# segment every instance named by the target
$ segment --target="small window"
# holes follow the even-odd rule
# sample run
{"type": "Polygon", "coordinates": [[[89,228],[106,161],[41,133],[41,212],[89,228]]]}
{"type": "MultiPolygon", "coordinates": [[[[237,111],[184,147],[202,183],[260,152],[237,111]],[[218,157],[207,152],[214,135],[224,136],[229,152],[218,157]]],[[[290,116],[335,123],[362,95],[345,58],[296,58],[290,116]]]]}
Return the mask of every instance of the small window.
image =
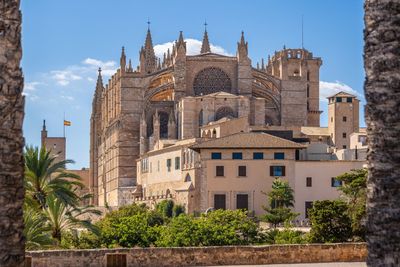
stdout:
{"type": "Polygon", "coordinates": [[[347,149],[347,145],[343,145],[343,149],[347,149]]]}
{"type": "Polygon", "coordinates": [[[306,177],[306,187],[312,187],[312,177],[306,177]]]}
{"type": "Polygon", "coordinates": [[[307,97],[310,97],[310,91],[308,83],[307,86],[307,97]]]}
{"type": "Polygon", "coordinates": [[[340,97],[336,97],[336,102],[342,102],[342,98],[340,97]]]}
{"type": "Polygon", "coordinates": [[[333,122],[333,117],[331,117],[331,122],[333,122]]]}
{"type": "Polygon", "coordinates": [[[160,161],[158,161],[157,164],[157,170],[159,173],[160,169],[160,161]]]}
{"type": "Polygon", "coordinates": [[[342,133],[342,137],[345,138],[347,137],[347,135],[344,131],[344,133],[342,133]]]}
{"type": "Polygon", "coordinates": [[[169,173],[171,170],[171,159],[167,159],[167,163],[166,161],[167,165],[167,169],[169,173]]]}
{"type": "Polygon", "coordinates": [[[331,187],[338,187],[342,186],[342,181],[339,180],[334,177],[332,177],[331,180],[331,187]]]}
{"type": "Polygon", "coordinates": [[[216,160],[223,158],[222,157],[221,153],[219,152],[212,152],[211,157],[211,159],[216,160]]]}
{"type": "Polygon", "coordinates": [[[348,103],[352,103],[352,98],[351,97],[347,97],[347,101],[348,103]]]}
{"type": "Polygon", "coordinates": [[[224,166],[216,166],[216,176],[220,176],[218,177],[224,176],[224,166]]]}
{"type": "Polygon", "coordinates": [[[343,116],[343,122],[346,122],[347,121],[347,117],[345,116],[343,116]]]}
{"type": "Polygon", "coordinates": [[[285,154],[282,152],[275,152],[274,155],[274,159],[277,160],[283,160],[285,158],[285,154]]]}
{"type": "Polygon", "coordinates": [[[254,152],[253,155],[253,159],[260,160],[264,159],[264,153],[262,152],[254,152]]]}
{"type": "Polygon", "coordinates": [[[232,153],[232,159],[237,160],[241,160],[242,158],[242,153],[240,152],[236,152],[232,153]]]}
{"type": "Polygon", "coordinates": [[[285,166],[270,166],[270,176],[285,176],[285,166]]]}
{"type": "Polygon", "coordinates": [[[238,176],[243,177],[247,176],[246,171],[246,166],[238,166],[238,176]]]}
{"type": "Polygon", "coordinates": [[[217,209],[224,209],[225,211],[226,207],[226,195],[224,194],[215,194],[214,197],[214,208],[217,209]]]}
{"type": "Polygon", "coordinates": [[[310,73],[311,72],[307,71],[307,81],[310,81],[310,73]]]}
{"type": "Polygon", "coordinates": [[[305,218],[309,218],[309,210],[312,209],[313,205],[313,202],[311,201],[306,201],[305,204],[305,218]]]}
{"type": "Polygon", "coordinates": [[[175,170],[179,170],[180,168],[180,157],[175,157],[175,170]]]}

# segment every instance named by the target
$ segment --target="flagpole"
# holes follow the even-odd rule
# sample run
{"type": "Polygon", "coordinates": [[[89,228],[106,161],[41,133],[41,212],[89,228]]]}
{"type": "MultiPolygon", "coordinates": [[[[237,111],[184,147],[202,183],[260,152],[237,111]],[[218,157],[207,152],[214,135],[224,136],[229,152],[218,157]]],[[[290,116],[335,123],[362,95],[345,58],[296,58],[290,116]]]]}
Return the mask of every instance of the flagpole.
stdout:
{"type": "Polygon", "coordinates": [[[65,111],[64,113],[63,126],[63,136],[65,139],[65,111]]]}

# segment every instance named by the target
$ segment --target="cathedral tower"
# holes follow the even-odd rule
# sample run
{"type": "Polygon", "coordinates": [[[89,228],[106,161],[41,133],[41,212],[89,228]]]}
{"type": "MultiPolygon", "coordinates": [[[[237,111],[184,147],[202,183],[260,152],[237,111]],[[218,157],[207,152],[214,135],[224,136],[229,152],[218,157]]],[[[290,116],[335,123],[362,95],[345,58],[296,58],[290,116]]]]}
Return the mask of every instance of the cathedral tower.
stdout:
{"type": "Polygon", "coordinates": [[[340,92],[332,96],[328,97],[329,104],[328,105],[328,128],[331,138],[333,145],[338,149],[343,149],[350,148],[350,134],[355,132],[359,132],[359,100],[353,95],[344,92],[340,92]]]}
{"type": "Polygon", "coordinates": [[[320,124],[320,114],[323,112],[319,110],[319,69],[322,64],[322,59],[313,57],[312,53],[304,49],[288,49],[284,46],[283,50],[276,52],[273,57],[268,59],[267,73],[274,76],[282,81],[281,100],[281,125],[306,126],[314,126],[318,127],[320,124]]]}

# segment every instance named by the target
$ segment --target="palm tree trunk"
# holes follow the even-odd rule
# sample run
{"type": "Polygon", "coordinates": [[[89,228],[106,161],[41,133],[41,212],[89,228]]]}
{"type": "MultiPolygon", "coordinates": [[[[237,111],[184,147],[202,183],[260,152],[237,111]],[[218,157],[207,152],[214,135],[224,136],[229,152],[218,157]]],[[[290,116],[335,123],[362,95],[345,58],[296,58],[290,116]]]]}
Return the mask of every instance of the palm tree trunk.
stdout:
{"type": "Polygon", "coordinates": [[[400,266],[400,0],[366,0],[365,2],[364,61],[366,74],[365,89],[365,94],[367,102],[366,111],[366,117],[369,149],[368,154],[368,189],[367,212],[367,235],[368,257],[367,262],[368,266],[400,266]]]}
{"type": "Polygon", "coordinates": [[[23,216],[22,209],[24,196],[23,177],[24,166],[23,155],[24,140],[22,134],[22,126],[24,114],[24,100],[22,95],[23,83],[22,71],[20,68],[20,62],[22,54],[21,43],[21,14],[19,10],[20,0],[0,0],[0,266],[22,266],[24,258],[23,216]]]}

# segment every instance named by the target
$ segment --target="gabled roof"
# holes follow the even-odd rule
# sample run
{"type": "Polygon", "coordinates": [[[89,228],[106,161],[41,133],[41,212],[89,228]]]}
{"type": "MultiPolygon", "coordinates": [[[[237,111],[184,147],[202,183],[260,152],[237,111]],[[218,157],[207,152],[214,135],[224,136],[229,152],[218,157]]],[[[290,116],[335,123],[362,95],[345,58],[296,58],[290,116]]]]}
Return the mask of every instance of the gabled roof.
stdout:
{"type": "Polygon", "coordinates": [[[352,97],[356,98],[356,96],[352,94],[342,91],[339,92],[333,95],[326,97],[329,98],[338,96],[345,97],[352,97]]]}
{"type": "Polygon", "coordinates": [[[227,148],[244,148],[242,149],[251,148],[258,148],[262,149],[269,148],[288,148],[299,149],[306,148],[306,146],[299,144],[295,142],[264,133],[255,133],[252,132],[248,133],[239,133],[207,141],[201,142],[190,147],[198,152],[200,149],[227,148]]]}

